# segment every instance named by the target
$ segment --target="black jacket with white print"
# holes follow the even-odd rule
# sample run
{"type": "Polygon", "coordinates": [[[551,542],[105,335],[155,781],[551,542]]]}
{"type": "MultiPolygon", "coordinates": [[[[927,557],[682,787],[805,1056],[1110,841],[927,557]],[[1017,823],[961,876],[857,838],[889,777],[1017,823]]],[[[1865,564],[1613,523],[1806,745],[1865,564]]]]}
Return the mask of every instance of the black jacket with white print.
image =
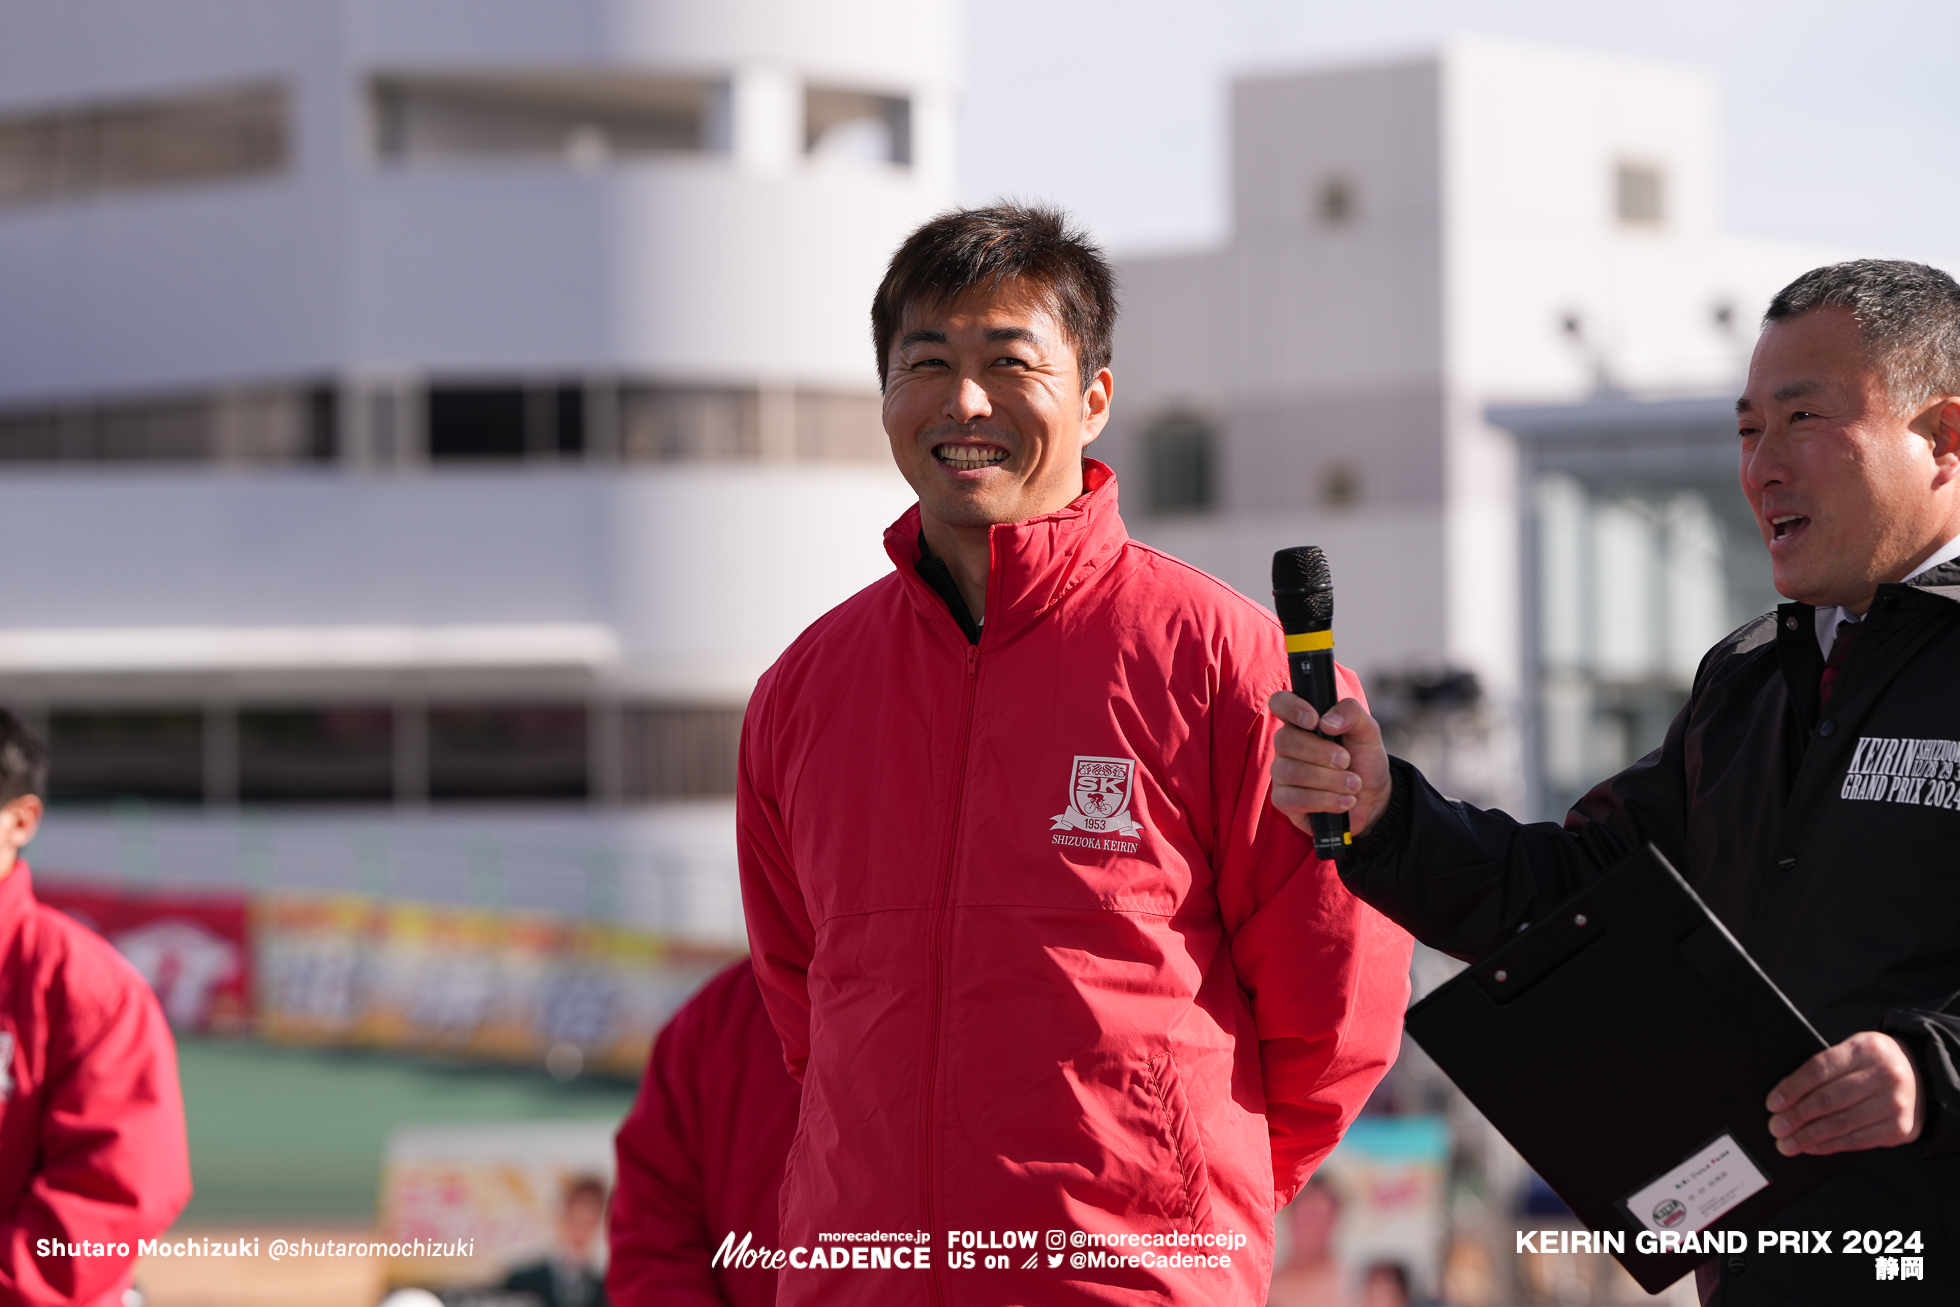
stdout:
{"type": "Polygon", "coordinates": [[[1915,1057],[1929,1101],[1926,1128],[1917,1143],[1860,1153],[1846,1170],[1774,1218],[1779,1229],[1830,1232],[1831,1254],[1758,1251],[1717,1259],[1701,1271],[1704,1299],[1730,1307],[1775,1303],[1832,1307],[1869,1302],[1960,1302],[1960,559],[1880,588],[1822,714],[1818,687],[1823,668],[1811,606],[1788,603],[1733,632],[1703,658],[1690,698],[1657,750],[1586,794],[1560,825],[1527,823],[1442,798],[1410,765],[1394,759],[1394,792],[1385,814],[1342,862],[1348,887],[1429,945],[1466,959],[1481,956],[1649,840],[1661,850],[1801,1011],[1834,1044],[1861,1030],[1887,1030],[1915,1057]]]}

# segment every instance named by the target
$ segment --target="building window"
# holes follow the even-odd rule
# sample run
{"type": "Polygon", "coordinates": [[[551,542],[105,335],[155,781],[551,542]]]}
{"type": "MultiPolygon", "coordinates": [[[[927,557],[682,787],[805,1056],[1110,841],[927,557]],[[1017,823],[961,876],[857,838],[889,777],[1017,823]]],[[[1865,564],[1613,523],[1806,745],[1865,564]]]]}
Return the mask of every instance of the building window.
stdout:
{"type": "Polygon", "coordinates": [[[747,390],[695,387],[627,387],[622,394],[620,446],[623,458],[638,461],[752,461],[761,457],[761,416],[758,392],[747,390]]]}
{"type": "Polygon", "coordinates": [[[1624,224],[1639,226],[1658,226],[1665,221],[1665,175],[1657,166],[1623,162],[1617,166],[1615,188],[1617,217],[1624,224]]]}
{"type": "Polygon", "coordinates": [[[882,424],[882,398],[877,394],[798,391],[794,395],[795,452],[798,459],[814,461],[880,462],[888,458],[890,445],[882,424]]]}
{"type": "Polygon", "coordinates": [[[1358,506],[1363,498],[1363,480],[1361,470],[1355,464],[1344,461],[1336,461],[1328,464],[1322,469],[1319,498],[1324,505],[1332,509],[1346,509],[1358,506]]]}
{"type": "Polygon", "coordinates": [[[621,766],[623,797],[632,800],[728,797],[735,794],[739,737],[744,711],[741,707],[637,707],[624,710],[621,766]]]}
{"type": "Polygon", "coordinates": [[[1211,424],[1196,415],[1180,411],[1162,416],[1143,433],[1148,472],[1149,503],[1153,512],[1166,513],[1201,511],[1213,505],[1213,455],[1214,433],[1211,424]]]}
{"type": "Polygon", "coordinates": [[[1358,197],[1354,183],[1345,176],[1336,175],[1323,178],[1316,187],[1313,198],[1313,210],[1316,218],[1322,226],[1332,228],[1345,226],[1355,218],[1358,206],[1358,197]]]}
{"type": "Polygon", "coordinates": [[[168,395],[112,403],[0,410],[0,463],[195,462],[257,465],[336,461],[419,463],[423,452],[433,461],[598,459],[655,462],[883,462],[889,455],[876,392],[653,385],[582,379],[513,380],[343,393],[331,383],[168,395]]]}
{"type": "Polygon", "coordinates": [[[590,792],[586,709],[579,705],[496,705],[432,705],[427,714],[428,776],[427,794],[433,800],[585,799],[590,792]]]}
{"type": "Polygon", "coordinates": [[[579,454],[585,446],[583,391],[575,386],[508,386],[476,387],[438,386],[430,388],[427,398],[428,452],[432,460],[543,457],[579,454]]]}
{"type": "Polygon", "coordinates": [[[0,462],[153,462],[192,461],[242,464],[285,463],[328,460],[335,457],[337,406],[330,387],[295,387],[171,396],[108,404],[0,412],[0,462]]]}
{"type": "Polygon", "coordinates": [[[136,800],[190,803],[421,805],[426,802],[587,800],[594,797],[631,802],[726,798],[734,795],[743,708],[739,705],[624,704],[600,709],[597,718],[584,703],[323,703],[244,707],[177,705],[144,709],[61,707],[32,719],[51,745],[51,798],[60,803],[136,800]]]}
{"type": "Polygon", "coordinates": [[[811,158],[906,166],[912,163],[911,103],[907,98],[813,85],[805,91],[805,151],[811,158]]]}
{"type": "Polygon", "coordinates": [[[245,710],[238,715],[238,797],[248,802],[388,802],[394,797],[394,713],[385,706],[346,705],[329,707],[245,710]]]}
{"type": "Polygon", "coordinates": [[[719,104],[726,98],[726,82],[697,78],[589,73],[497,77],[387,76],[374,80],[371,97],[376,153],[394,163],[506,158],[561,161],[578,167],[661,155],[708,151],[719,104]]]}
{"type": "Polygon", "coordinates": [[[1600,775],[1618,771],[1659,745],[1691,687],[1706,648],[1780,598],[1770,589],[1752,516],[1731,488],[1705,474],[1657,482],[1634,459],[1653,450],[1675,451],[1655,437],[1633,433],[1617,438],[1620,466],[1602,463],[1584,477],[1565,471],[1539,471],[1530,477],[1530,601],[1535,619],[1526,630],[1538,682],[1538,779],[1547,815],[1563,811],[1600,775]]]}
{"type": "Polygon", "coordinates": [[[275,173],[285,167],[290,150],[287,96],[281,87],[260,85],[133,101],[83,105],[0,118],[0,205],[47,201],[97,193],[223,181],[275,173]]]}
{"type": "Polygon", "coordinates": [[[875,393],[781,389],[767,392],[748,388],[629,384],[618,388],[617,446],[620,456],[629,461],[769,461],[882,462],[890,456],[882,422],[882,399],[875,393]]]}
{"type": "Polygon", "coordinates": [[[56,802],[128,799],[196,803],[204,798],[204,714],[199,710],[110,710],[54,711],[48,718],[51,799],[56,802]]]}

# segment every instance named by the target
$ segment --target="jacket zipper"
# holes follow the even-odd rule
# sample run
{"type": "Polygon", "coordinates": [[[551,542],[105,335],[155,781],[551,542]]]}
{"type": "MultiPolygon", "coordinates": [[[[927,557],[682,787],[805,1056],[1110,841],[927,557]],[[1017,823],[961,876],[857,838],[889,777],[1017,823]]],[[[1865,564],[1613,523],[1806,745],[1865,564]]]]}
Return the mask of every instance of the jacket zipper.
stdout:
{"type": "MultiPolygon", "coordinates": [[[[941,1020],[944,1001],[945,959],[950,923],[949,902],[965,793],[968,758],[976,700],[978,644],[968,645],[962,719],[955,790],[941,880],[935,895],[931,950],[932,985],[921,1140],[924,1228],[928,1235],[936,1231],[934,1147],[937,1075],[941,1020]]],[[[949,1249],[939,1246],[930,1281],[935,1302],[945,1302],[943,1274],[949,1249]]]]}

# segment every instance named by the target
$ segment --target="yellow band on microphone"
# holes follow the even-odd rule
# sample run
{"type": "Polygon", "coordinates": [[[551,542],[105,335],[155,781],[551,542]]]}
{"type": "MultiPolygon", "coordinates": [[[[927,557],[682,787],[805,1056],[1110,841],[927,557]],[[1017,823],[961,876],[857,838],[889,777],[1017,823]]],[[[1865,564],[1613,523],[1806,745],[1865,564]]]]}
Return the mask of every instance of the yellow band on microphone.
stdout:
{"type": "Polygon", "coordinates": [[[1335,645],[1331,629],[1314,632],[1285,635],[1285,647],[1287,652],[1292,653],[1316,651],[1330,649],[1335,645]]]}

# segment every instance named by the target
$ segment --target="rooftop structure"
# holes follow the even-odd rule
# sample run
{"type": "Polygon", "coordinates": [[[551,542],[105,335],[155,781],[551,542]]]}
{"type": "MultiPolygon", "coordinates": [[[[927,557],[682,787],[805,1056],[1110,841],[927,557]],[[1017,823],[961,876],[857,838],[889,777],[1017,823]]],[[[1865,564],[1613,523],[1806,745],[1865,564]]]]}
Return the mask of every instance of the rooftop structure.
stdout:
{"type": "Polygon", "coordinates": [[[1701,404],[1685,459],[1649,453],[1579,471],[1535,464],[1514,433],[1520,408],[1606,404],[1619,414],[1611,449],[1681,442],[1680,424],[1664,404],[1649,423],[1645,399],[1733,397],[1769,295],[1799,272],[1839,254],[1723,233],[1718,222],[1718,86],[1699,69],[1484,38],[1455,38],[1430,52],[1374,62],[1246,75],[1232,87],[1233,228],[1224,247],[1125,263],[1126,309],[1115,349],[1120,400],[1103,448],[1131,489],[1133,531],[1260,597],[1274,549],[1318,542],[1333,563],[1341,654],[1365,674],[1446,689],[1469,671],[1489,697],[1488,729],[1456,792],[1556,813],[1572,787],[1643,754],[1683,695],[1699,651],[1770,601],[1766,564],[1733,484],[1732,438],[1701,404]],[[1538,532],[1534,513],[1564,492],[1575,507],[1570,526],[1538,532]],[[1534,586],[1567,574],[1538,564],[1540,542],[1578,574],[1539,595],[1534,586]],[[1653,613],[1629,644],[1616,633],[1653,613]],[[1541,693],[1564,696],[1552,722],[1541,693]],[[1728,459],[1727,488],[1708,470],[1728,459]]]}

